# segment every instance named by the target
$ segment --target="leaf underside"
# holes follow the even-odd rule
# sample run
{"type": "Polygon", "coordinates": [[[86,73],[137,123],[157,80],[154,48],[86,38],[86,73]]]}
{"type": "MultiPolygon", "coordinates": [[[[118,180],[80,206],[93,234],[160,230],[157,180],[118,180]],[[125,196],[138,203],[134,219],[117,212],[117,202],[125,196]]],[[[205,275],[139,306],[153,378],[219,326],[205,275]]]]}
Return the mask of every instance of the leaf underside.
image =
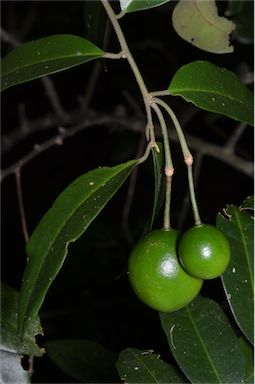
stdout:
{"type": "Polygon", "coordinates": [[[39,319],[37,316],[34,320],[29,322],[29,325],[24,336],[23,340],[21,340],[18,334],[17,329],[18,307],[18,292],[14,289],[3,283],[1,283],[1,349],[10,352],[24,355],[43,356],[43,350],[36,344],[35,339],[35,335],[42,334],[42,330],[39,319]]]}
{"type": "Polygon", "coordinates": [[[231,21],[223,17],[218,16],[218,12],[215,0],[208,1],[194,0],[180,0],[175,7],[172,16],[172,20],[173,26],[178,35],[196,47],[209,52],[220,54],[233,52],[233,46],[231,46],[229,41],[230,35],[235,28],[235,24],[231,21]]]}
{"type": "Polygon", "coordinates": [[[122,11],[127,13],[139,11],[148,9],[156,7],[161,5],[171,0],[120,0],[120,4],[121,8],[122,11]]]}

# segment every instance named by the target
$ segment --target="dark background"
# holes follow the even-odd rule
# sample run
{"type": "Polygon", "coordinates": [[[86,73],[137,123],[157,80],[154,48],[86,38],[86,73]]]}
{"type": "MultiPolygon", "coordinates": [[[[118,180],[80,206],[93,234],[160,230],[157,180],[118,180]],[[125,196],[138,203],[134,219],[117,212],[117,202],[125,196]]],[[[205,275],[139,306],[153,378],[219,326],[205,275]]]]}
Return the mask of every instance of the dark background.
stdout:
{"type": "MultiPolygon", "coordinates": [[[[170,361],[167,344],[159,323],[158,313],[148,308],[137,300],[129,286],[126,273],[127,260],[132,246],[128,241],[122,224],[122,216],[127,194],[128,181],[121,189],[78,241],[69,247],[70,251],[62,269],[49,291],[41,311],[41,320],[45,336],[37,341],[42,347],[45,340],[62,338],[82,338],[95,340],[117,353],[128,347],[152,349],[161,354],[166,361],[170,361]]],[[[207,60],[231,70],[242,76],[253,70],[253,45],[248,27],[253,25],[253,2],[245,2],[245,8],[238,18],[238,30],[232,37],[235,50],[233,54],[218,55],[204,52],[183,41],[174,31],[171,24],[171,14],[175,1],[158,8],[127,15],[120,21],[128,43],[149,90],[166,89],[173,75],[180,66],[198,59],[207,60]],[[242,22],[243,14],[246,21],[244,30],[242,22]]],[[[94,126],[65,141],[62,146],[53,147],[37,157],[22,169],[22,187],[28,227],[30,234],[61,191],[78,176],[101,165],[115,165],[135,157],[142,134],[117,126],[112,127],[94,126]]],[[[2,5],[2,26],[19,40],[26,41],[58,33],[67,33],[88,36],[83,2],[56,1],[3,1],[2,5]]],[[[4,140],[19,127],[19,105],[24,104],[28,120],[39,119],[53,112],[40,80],[7,89],[2,96],[2,169],[6,168],[30,151],[35,143],[41,143],[56,134],[58,126],[26,136],[7,151],[4,140]]],[[[235,164],[229,166],[215,159],[204,156],[196,188],[202,221],[214,224],[218,213],[228,204],[240,205],[245,198],[253,193],[253,179],[235,169],[235,164]]],[[[93,111],[114,115],[118,109],[138,120],[137,109],[144,113],[144,109],[136,82],[126,62],[116,60],[103,63],[90,106],[93,111]]],[[[14,174],[2,180],[2,280],[14,288],[19,289],[26,258],[16,191],[14,174]]],[[[153,172],[151,159],[139,169],[130,217],[130,228],[134,243],[140,238],[150,216],[153,199],[153,172]]],[[[202,111],[195,111],[184,126],[185,132],[207,142],[224,145],[237,126],[237,122],[202,111]]],[[[79,108],[78,96],[83,96],[96,62],[92,62],[51,76],[65,110],[69,112],[79,108]]],[[[172,225],[183,231],[193,224],[192,213],[189,206],[184,222],[180,223],[179,217],[182,211],[187,187],[186,171],[178,143],[171,141],[172,154],[176,172],[173,183],[172,212],[172,225]]],[[[45,357],[35,360],[34,382],[70,382],[69,378],[60,371],[45,357]]],[[[247,160],[253,161],[253,129],[247,126],[236,146],[236,153],[247,160]]],[[[225,306],[220,279],[204,283],[202,294],[215,299],[225,306]]],[[[178,98],[170,98],[169,102],[180,119],[190,112],[191,106],[178,98]]],[[[107,51],[118,52],[117,40],[111,30],[107,51]]],[[[230,3],[223,1],[217,4],[222,15],[228,8],[230,3]]],[[[9,52],[12,45],[2,42],[2,56],[9,52]]],[[[155,222],[155,228],[162,226],[162,211],[155,222]]],[[[97,21],[102,28],[105,19],[97,21]]],[[[192,151],[196,161],[196,152],[192,151]]]]}

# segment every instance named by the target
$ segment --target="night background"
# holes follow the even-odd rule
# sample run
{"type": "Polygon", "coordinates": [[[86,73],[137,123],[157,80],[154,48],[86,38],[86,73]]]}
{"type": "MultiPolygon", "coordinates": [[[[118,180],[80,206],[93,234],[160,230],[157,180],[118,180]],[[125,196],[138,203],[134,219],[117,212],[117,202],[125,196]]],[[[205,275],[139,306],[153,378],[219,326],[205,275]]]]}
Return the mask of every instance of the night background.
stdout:
{"type": "MultiPolygon", "coordinates": [[[[145,112],[138,86],[128,64],[123,60],[101,60],[87,63],[50,76],[58,96],[62,111],[54,110],[41,79],[10,88],[2,93],[2,170],[6,170],[32,150],[35,144],[41,144],[58,134],[59,127],[69,129],[87,120],[96,122],[63,141],[63,145],[54,145],[29,161],[21,170],[22,193],[29,235],[62,190],[78,176],[100,166],[113,166],[135,158],[143,153],[146,143],[144,138],[145,112]],[[90,96],[87,89],[93,75],[95,80],[90,96]]],[[[83,338],[97,341],[117,354],[127,347],[153,350],[161,355],[165,361],[170,362],[167,341],[160,326],[158,313],[148,308],[135,297],[127,278],[127,262],[131,249],[143,234],[151,215],[154,187],[153,166],[151,156],[139,169],[132,183],[134,195],[131,201],[127,200],[130,177],[77,242],[70,245],[68,255],[60,272],[50,288],[40,314],[44,337],[38,337],[38,344],[43,347],[45,341],[65,338],[83,338]],[[127,214],[128,202],[131,207],[127,214]]],[[[120,21],[130,49],[150,91],[166,89],[178,68],[195,60],[206,60],[237,73],[252,91],[253,84],[253,1],[247,1],[237,20],[237,30],[232,37],[235,53],[219,55],[205,52],[180,39],[171,25],[171,14],[176,1],[154,9],[128,14],[120,21]]],[[[204,222],[215,224],[217,213],[229,204],[240,205],[246,197],[253,194],[253,173],[247,170],[253,163],[253,128],[245,126],[235,146],[235,154],[247,163],[247,169],[241,170],[234,164],[229,164],[205,153],[207,143],[224,147],[241,124],[228,118],[201,110],[177,97],[164,98],[174,110],[181,123],[194,158],[195,173],[197,158],[201,167],[197,170],[196,189],[201,218],[204,222]],[[202,159],[198,156],[199,144],[201,139],[205,149],[202,159]]],[[[86,15],[88,2],[74,1],[2,1],[2,29],[14,39],[24,42],[55,34],[74,34],[88,38],[101,48],[106,43],[108,52],[118,52],[119,48],[114,31],[109,28],[106,40],[100,30],[104,30],[105,17],[99,19],[98,36],[88,29],[86,15]]],[[[2,281],[19,290],[26,261],[25,244],[22,228],[14,172],[5,176],[2,181],[2,281]]],[[[169,134],[175,172],[171,208],[173,227],[182,231],[193,225],[193,217],[187,194],[188,184],[186,170],[179,144],[174,138],[174,128],[170,125],[169,134]]],[[[35,358],[32,382],[76,382],[55,366],[48,357],[35,358]]],[[[214,299],[227,309],[220,279],[204,282],[201,294],[214,299]]],[[[2,57],[14,47],[2,33],[2,57]]],[[[217,2],[221,16],[228,10],[229,1],[217,2]]],[[[155,220],[154,229],[162,226],[163,208],[155,220]]],[[[163,141],[158,130],[158,141],[163,141]]]]}

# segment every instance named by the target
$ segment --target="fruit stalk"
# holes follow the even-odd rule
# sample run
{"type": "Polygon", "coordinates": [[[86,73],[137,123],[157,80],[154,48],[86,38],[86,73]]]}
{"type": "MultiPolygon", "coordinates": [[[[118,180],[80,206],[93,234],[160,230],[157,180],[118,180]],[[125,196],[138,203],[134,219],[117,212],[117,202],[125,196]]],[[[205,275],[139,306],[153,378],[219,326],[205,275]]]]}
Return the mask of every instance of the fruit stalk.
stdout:
{"type": "Polygon", "coordinates": [[[165,161],[165,170],[166,184],[165,197],[165,201],[164,220],[163,227],[167,230],[171,228],[170,217],[171,194],[172,177],[174,172],[172,161],[170,148],[167,127],[163,115],[159,107],[154,103],[152,103],[151,106],[154,110],[159,120],[160,125],[161,127],[164,145],[165,161]]]}
{"type": "Polygon", "coordinates": [[[197,225],[201,224],[201,221],[195,194],[193,175],[192,168],[193,158],[190,152],[184,135],[180,124],[178,120],[170,106],[160,99],[156,97],[152,97],[152,102],[161,106],[166,110],[172,121],[176,130],[180,143],[185,163],[187,167],[188,179],[189,189],[191,201],[195,224],[197,225]]]}

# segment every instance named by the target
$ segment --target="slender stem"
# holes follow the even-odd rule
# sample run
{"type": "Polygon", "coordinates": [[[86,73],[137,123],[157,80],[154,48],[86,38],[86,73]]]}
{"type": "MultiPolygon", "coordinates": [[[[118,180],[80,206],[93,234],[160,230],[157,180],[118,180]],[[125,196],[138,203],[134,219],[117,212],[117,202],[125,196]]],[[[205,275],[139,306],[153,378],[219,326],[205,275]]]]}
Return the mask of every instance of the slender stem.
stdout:
{"type": "Polygon", "coordinates": [[[140,164],[147,160],[147,159],[149,155],[151,150],[154,146],[152,143],[153,142],[149,142],[145,150],[145,152],[143,156],[138,159],[138,163],[140,164]]]}
{"type": "Polygon", "coordinates": [[[27,226],[25,210],[23,200],[23,195],[22,190],[20,168],[15,171],[16,187],[17,191],[18,203],[20,214],[21,221],[22,227],[22,231],[24,236],[25,242],[27,242],[29,237],[27,226]]]}
{"type": "Polygon", "coordinates": [[[153,97],[163,96],[167,96],[171,95],[169,91],[167,90],[159,90],[161,91],[156,91],[150,92],[150,96],[153,97]]]}
{"type": "Polygon", "coordinates": [[[173,111],[167,103],[158,98],[153,98],[152,101],[159,105],[161,105],[166,111],[169,115],[175,127],[181,146],[185,162],[190,162],[190,160],[192,157],[192,156],[189,150],[186,140],[179,122],[176,116],[173,111]]]}
{"type": "Polygon", "coordinates": [[[191,202],[194,216],[195,223],[196,225],[200,225],[201,223],[200,215],[199,214],[198,207],[195,195],[194,185],[192,168],[192,164],[187,164],[188,176],[189,187],[190,193],[191,202]]]}
{"type": "Polygon", "coordinates": [[[146,129],[147,135],[147,139],[149,140],[148,133],[149,131],[150,140],[158,151],[157,145],[155,140],[155,136],[150,105],[150,98],[149,93],[145,84],[142,76],[132,55],[127,44],[125,37],[118,21],[118,16],[114,12],[108,0],[101,0],[102,4],[106,11],[114,29],[119,41],[122,51],[122,58],[126,58],[133,72],[138,84],[142,94],[147,115],[147,125],[146,129]]]}
{"type": "Polygon", "coordinates": [[[125,12],[123,11],[122,11],[118,14],[116,14],[116,18],[119,19],[120,19],[125,16],[125,12]]]}
{"type": "Polygon", "coordinates": [[[152,103],[151,106],[154,110],[156,113],[159,120],[163,138],[164,143],[165,161],[166,169],[168,173],[168,170],[173,170],[173,166],[171,156],[169,141],[168,137],[168,133],[166,125],[165,120],[161,111],[159,107],[154,103],[152,103]]]}
{"type": "Polygon", "coordinates": [[[162,113],[158,106],[154,103],[151,104],[151,105],[157,115],[161,127],[164,144],[165,160],[165,168],[166,184],[165,197],[165,201],[164,220],[163,227],[167,230],[171,228],[170,219],[171,192],[172,178],[174,171],[174,170],[172,162],[169,142],[167,129],[165,121],[162,113]]]}
{"type": "Polygon", "coordinates": [[[197,225],[201,224],[201,221],[195,194],[193,177],[192,166],[193,162],[193,158],[189,150],[186,140],[179,122],[177,118],[172,110],[169,105],[160,99],[154,97],[151,101],[163,107],[169,115],[175,127],[181,146],[188,173],[188,179],[190,195],[195,224],[197,225]]]}
{"type": "Polygon", "coordinates": [[[125,57],[125,53],[123,53],[123,51],[118,52],[120,53],[115,53],[105,52],[103,56],[101,57],[103,58],[116,59],[127,58],[125,57]]]}

